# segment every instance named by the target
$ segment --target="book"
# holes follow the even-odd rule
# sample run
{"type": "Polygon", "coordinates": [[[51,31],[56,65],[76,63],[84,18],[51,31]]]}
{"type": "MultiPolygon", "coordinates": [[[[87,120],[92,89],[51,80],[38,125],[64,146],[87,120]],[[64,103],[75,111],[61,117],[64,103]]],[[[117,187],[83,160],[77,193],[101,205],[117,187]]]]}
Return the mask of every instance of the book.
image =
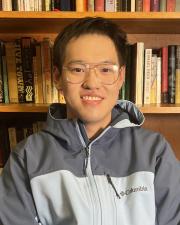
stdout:
{"type": "Polygon", "coordinates": [[[160,11],[162,12],[166,12],[166,3],[167,5],[166,0],[160,0],[160,11]]]}
{"type": "Polygon", "coordinates": [[[6,55],[7,70],[8,80],[9,98],[10,103],[17,103],[19,102],[18,97],[18,87],[17,82],[16,69],[15,52],[15,42],[7,42],[5,43],[6,55]]]}
{"type": "Polygon", "coordinates": [[[146,12],[150,12],[150,0],[143,0],[143,11],[146,12]]]}
{"type": "Polygon", "coordinates": [[[136,0],[136,4],[135,9],[138,13],[139,12],[143,11],[143,0],[136,0]]]}
{"type": "Polygon", "coordinates": [[[0,48],[0,103],[3,103],[4,101],[4,93],[3,80],[3,76],[2,61],[2,57],[1,46],[0,48]]]}
{"type": "Polygon", "coordinates": [[[87,7],[88,11],[93,12],[94,12],[95,9],[94,0],[88,0],[88,6],[87,7]]]}
{"type": "Polygon", "coordinates": [[[32,41],[30,37],[23,37],[21,38],[22,56],[23,74],[24,85],[25,95],[25,100],[27,103],[31,103],[34,102],[34,82],[33,65],[33,45],[32,41]]]}
{"type": "Polygon", "coordinates": [[[94,4],[95,11],[104,11],[105,7],[104,0],[95,0],[95,4],[94,2],[95,6],[94,4]]]}
{"type": "Polygon", "coordinates": [[[169,45],[168,48],[168,89],[169,103],[174,104],[175,102],[175,82],[176,72],[175,73],[176,66],[176,60],[175,62],[176,55],[176,46],[174,45],[169,45]]]}
{"type": "Polygon", "coordinates": [[[71,11],[71,0],[61,0],[60,3],[60,11],[71,11]]]}
{"type": "Polygon", "coordinates": [[[22,58],[21,45],[21,41],[20,39],[16,39],[15,42],[15,55],[16,71],[17,83],[18,95],[18,99],[19,103],[24,103],[25,101],[25,93],[24,84],[23,71],[22,58]]]}
{"type": "Polygon", "coordinates": [[[112,0],[105,0],[105,11],[108,12],[115,12],[116,4],[116,2],[112,0]]]}
{"type": "Polygon", "coordinates": [[[150,100],[151,88],[151,66],[152,62],[151,64],[152,58],[152,49],[145,49],[145,63],[144,78],[144,104],[150,104],[150,100]]]}
{"type": "Polygon", "coordinates": [[[161,56],[158,56],[157,59],[157,91],[156,96],[157,94],[157,99],[156,103],[159,104],[161,103],[161,59],[162,61],[161,56]]]}
{"type": "Polygon", "coordinates": [[[163,47],[162,50],[162,65],[161,70],[162,68],[162,74],[161,89],[161,102],[166,104],[167,102],[168,104],[168,47],[163,47]]]}
{"type": "Polygon", "coordinates": [[[134,103],[138,105],[142,105],[143,101],[143,83],[144,65],[144,43],[142,42],[136,42],[132,47],[132,76],[131,85],[132,89],[131,94],[131,98],[134,103]]]}
{"type": "Polygon", "coordinates": [[[2,66],[1,64],[2,74],[3,80],[4,96],[4,101],[5,103],[9,103],[9,96],[8,81],[7,66],[6,57],[6,53],[5,46],[3,41],[0,41],[1,57],[2,66]]]}
{"type": "Polygon", "coordinates": [[[52,62],[51,58],[52,52],[52,43],[49,38],[44,38],[42,42],[41,43],[41,47],[42,65],[42,69],[43,85],[43,89],[44,103],[52,103],[52,77],[51,75],[52,71],[52,67],[51,62],[52,62]]]}
{"type": "Polygon", "coordinates": [[[178,104],[180,103],[180,45],[177,45],[176,48],[176,71],[175,86],[175,103],[178,104]]]}
{"type": "Polygon", "coordinates": [[[174,12],[175,10],[176,4],[176,0],[167,0],[167,4],[166,9],[167,12],[174,12]]]}
{"type": "Polygon", "coordinates": [[[150,103],[153,104],[157,103],[157,56],[156,54],[152,54],[151,65],[151,83],[150,98],[150,103]]]}
{"type": "Polygon", "coordinates": [[[160,11],[160,4],[159,0],[151,0],[150,5],[150,9],[151,11],[156,12],[160,11]]]}
{"type": "Polygon", "coordinates": [[[131,1],[127,0],[123,0],[122,3],[122,11],[124,12],[131,11],[131,1]]]}

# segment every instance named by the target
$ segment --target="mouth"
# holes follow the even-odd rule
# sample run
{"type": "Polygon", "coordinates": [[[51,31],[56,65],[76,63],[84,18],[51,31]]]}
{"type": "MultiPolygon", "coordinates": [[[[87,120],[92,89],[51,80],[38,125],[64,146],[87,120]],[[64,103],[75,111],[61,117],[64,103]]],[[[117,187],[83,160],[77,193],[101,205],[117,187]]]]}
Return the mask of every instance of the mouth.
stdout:
{"type": "Polygon", "coordinates": [[[81,96],[81,98],[83,102],[83,103],[91,105],[95,105],[100,104],[103,100],[105,98],[103,98],[99,96],[94,96],[90,95],[92,96],[86,95],[85,96],[81,96]]]}

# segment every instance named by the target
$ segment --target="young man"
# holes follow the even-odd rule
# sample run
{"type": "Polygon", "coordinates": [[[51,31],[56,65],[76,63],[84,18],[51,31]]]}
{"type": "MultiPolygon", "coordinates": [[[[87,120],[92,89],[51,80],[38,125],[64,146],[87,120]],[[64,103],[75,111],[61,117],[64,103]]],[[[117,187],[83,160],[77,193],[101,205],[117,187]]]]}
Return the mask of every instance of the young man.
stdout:
{"type": "Polygon", "coordinates": [[[32,135],[26,140],[20,143],[12,153],[4,169],[0,182],[0,225],[30,225],[35,224],[54,225],[180,225],[180,172],[179,163],[175,158],[169,145],[161,135],[146,130],[140,127],[144,120],[142,113],[129,101],[117,101],[119,91],[124,81],[125,67],[126,37],[111,21],[101,18],[83,18],[66,27],[56,39],[54,47],[54,74],[57,88],[64,94],[66,102],[66,109],[59,104],[50,105],[46,129],[39,133],[32,135]]]}

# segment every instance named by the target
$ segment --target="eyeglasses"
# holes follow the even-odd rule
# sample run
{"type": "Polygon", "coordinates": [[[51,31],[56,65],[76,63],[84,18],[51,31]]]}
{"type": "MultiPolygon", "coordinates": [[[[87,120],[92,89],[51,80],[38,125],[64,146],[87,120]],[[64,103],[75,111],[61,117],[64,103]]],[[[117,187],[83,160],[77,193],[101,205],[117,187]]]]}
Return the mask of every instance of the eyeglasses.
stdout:
{"type": "Polygon", "coordinates": [[[71,63],[66,66],[63,66],[63,69],[67,71],[66,76],[67,81],[74,84],[78,84],[83,82],[86,78],[87,74],[89,74],[90,69],[92,69],[94,70],[96,75],[102,84],[108,85],[112,85],[113,84],[118,80],[119,74],[119,70],[120,70],[118,65],[109,63],[95,64],[89,64],[75,63],[71,63]]]}

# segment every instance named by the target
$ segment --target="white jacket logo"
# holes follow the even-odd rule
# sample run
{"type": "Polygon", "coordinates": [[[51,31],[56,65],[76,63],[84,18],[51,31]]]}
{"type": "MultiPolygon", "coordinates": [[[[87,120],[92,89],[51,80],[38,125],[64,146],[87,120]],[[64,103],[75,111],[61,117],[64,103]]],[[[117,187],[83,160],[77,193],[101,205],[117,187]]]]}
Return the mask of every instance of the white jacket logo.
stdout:
{"type": "Polygon", "coordinates": [[[127,189],[126,191],[121,191],[120,193],[120,197],[128,196],[130,194],[137,192],[147,192],[148,190],[148,188],[143,186],[139,186],[139,187],[127,189]]]}

